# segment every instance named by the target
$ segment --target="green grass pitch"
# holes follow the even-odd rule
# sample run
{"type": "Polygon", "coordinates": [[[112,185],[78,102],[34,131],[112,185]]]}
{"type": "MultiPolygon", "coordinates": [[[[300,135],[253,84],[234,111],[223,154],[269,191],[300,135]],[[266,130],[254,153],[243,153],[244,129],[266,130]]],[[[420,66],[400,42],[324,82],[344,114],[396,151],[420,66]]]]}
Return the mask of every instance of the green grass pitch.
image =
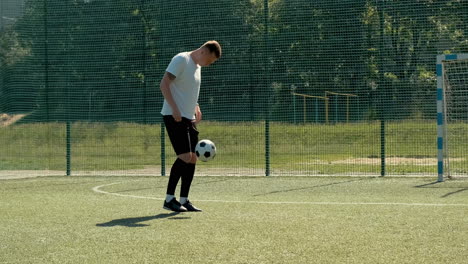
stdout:
{"type": "Polygon", "coordinates": [[[191,200],[205,211],[201,213],[172,213],[161,208],[168,177],[39,177],[0,181],[0,263],[466,263],[468,234],[468,182],[464,180],[437,183],[428,178],[288,177],[196,177],[191,190],[191,200]]]}

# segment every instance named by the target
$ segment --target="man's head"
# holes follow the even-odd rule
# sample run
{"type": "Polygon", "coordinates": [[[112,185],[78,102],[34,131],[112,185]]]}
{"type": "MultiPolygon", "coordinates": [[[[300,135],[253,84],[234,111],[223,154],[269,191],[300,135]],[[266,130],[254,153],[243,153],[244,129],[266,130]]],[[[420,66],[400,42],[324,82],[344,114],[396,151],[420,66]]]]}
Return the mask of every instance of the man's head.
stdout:
{"type": "Polygon", "coordinates": [[[197,63],[201,66],[208,66],[213,63],[220,58],[222,54],[222,50],[220,45],[217,41],[211,40],[212,41],[208,41],[201,46],[198,50],[199,51],[199,55],[197,63]]]}

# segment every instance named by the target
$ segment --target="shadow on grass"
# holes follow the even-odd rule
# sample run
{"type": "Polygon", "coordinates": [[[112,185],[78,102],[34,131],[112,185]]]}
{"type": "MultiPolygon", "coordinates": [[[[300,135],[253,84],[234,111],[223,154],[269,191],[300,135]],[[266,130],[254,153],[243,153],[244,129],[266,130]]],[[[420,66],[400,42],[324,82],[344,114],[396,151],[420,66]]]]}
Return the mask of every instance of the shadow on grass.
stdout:
{"type": "Polygon", "coordinates": [[[442,182],[435,181],[435,182],[428,183],[420,185],[414,186],[416,188],[427,188],[434,185],[439,184],[442,182]]]}
{"type": "MultiPolygon", "coordinates": [[[[156,186],[141,188],[128,189],[117,191],[114,192],[116,193],[125,193],[137,191],[147,190],[164,189],[165,191],[166,185],[162,185],[160,186],[156,186]]],[[[192,183],[192,186],[196,185],[200,185],[214,183],[223,182],[231,180],[234,180],[232,179],[223,179],[219,180],[207,181],[196,182],[192,183]]]]}
{"type": "Polygon", "coordinates": [[[468,188],[460,188],[460,189],[456,191],[450,192],[442,196],[441,197],[443,198],[458,194],[462,192],[468,191],[468,188]]]}
{"type": "Polygon", "coordinates": [[[445,187],[436,186],[434,185],[442,184],[442,182],[439,182],[435,181],[437,182],[426,183],[428,184],[418,185],[414,187],[417,188],[441,188],[448,189],[446,188],[453,189],[457,189],[457,190],[447,193],[441,196],[441,198],[444,198],[461,193],[462,192],[468,191],[468,188],[464,187],[451,187],[443,186],[445,187]]]}
{"type": "Polygon", "coordinates": [[[335,182],[330,183],[304,187],[296,188],[281,190],[274,191],[265,193],[255,194],[251,196],[264,196],[279,193],[284,193],[288,192],[301,191],[311,189],[319,188],[328,186],[344,184],[353,182],[365,180],[363,179],[352,179],[354,180],[350,180],[335,182]]]}
{"type": "Polygon", "coordinates": [[[176,212],[172,212],[170,213],[164,213],[156,215],[150,216],[141,217],[125,218],[112,220],[108,222],[96,224],[96,226],[101,227],[112,227],[116,226],[135,227],[143,227],[150,226],[147,224],[140,223],[143,222],[158,219],[164,219],[177,220],[192,219],[189,217],[174,217],[180,213],[176,212]]]}

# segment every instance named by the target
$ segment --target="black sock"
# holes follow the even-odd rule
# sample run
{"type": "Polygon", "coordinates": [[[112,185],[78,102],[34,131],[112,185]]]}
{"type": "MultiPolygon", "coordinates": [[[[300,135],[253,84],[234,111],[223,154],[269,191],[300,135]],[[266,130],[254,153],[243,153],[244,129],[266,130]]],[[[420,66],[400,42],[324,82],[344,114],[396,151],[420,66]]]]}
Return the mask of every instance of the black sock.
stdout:
{"type": "Polygon", "coordinates": [[[191,163],[187,163],[189,164],[185,164],[185,168],[184,172],[181,177],[181,188],[180,197],[188,197],[192,181],[194,176],[195,170],[195,164],[191,163]]]}
{"type": "Polygon", "coordinates": [[[182,160],[178,158],[174,163],[172,166],[170,173],[166,194],[173,195],[174,195],[178,182],[181,177],[184,173],[186,163],[182,161],[182,160]]]}

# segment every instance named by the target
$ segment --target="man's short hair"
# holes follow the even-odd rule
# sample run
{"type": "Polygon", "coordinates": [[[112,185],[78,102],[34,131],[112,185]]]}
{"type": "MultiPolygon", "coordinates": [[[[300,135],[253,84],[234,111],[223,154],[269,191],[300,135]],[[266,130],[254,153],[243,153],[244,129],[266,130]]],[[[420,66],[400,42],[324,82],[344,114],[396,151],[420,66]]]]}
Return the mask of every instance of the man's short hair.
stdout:
{"type": "Polygon", "coordinates": [[[216,41],[214,40],[210,40],[212,41],[208,41],[202,45],[202,48],[206,48],[208,49],[210,53],[214,53],[215,55],[218,59],[221,57],[222,51],[220,44],[216,41]]]}

